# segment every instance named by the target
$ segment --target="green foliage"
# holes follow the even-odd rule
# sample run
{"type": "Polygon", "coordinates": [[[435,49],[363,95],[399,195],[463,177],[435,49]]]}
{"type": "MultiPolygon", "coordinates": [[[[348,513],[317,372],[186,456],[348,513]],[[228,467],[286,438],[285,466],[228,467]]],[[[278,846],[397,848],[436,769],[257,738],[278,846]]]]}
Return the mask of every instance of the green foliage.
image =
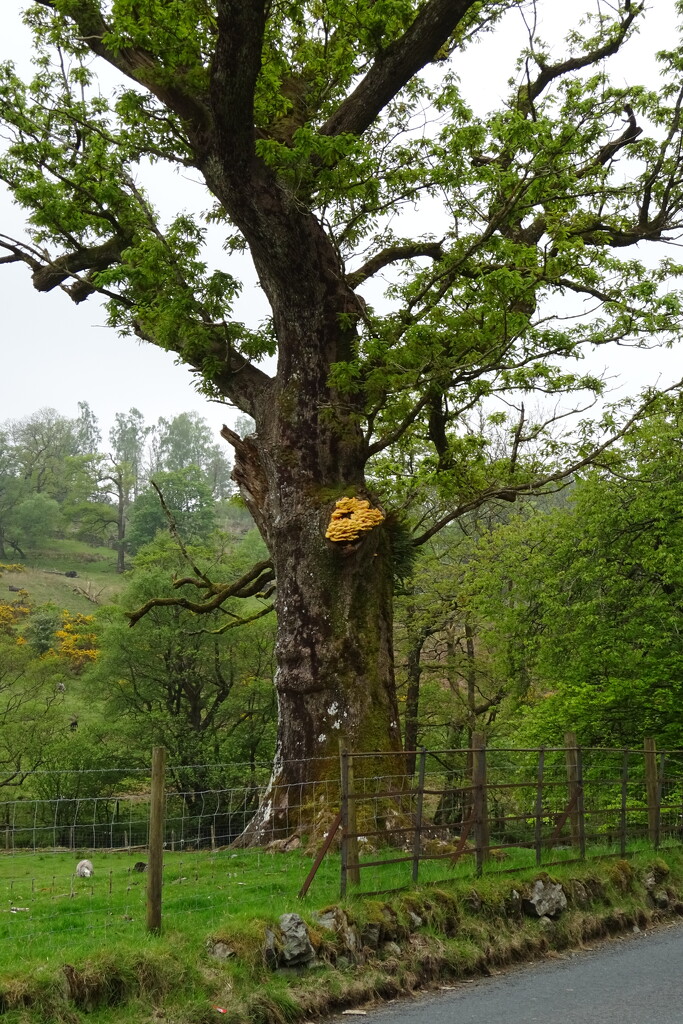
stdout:
{"type": "Polygon", "coordinates": [[[21,639],[17,627],[8,627],[3,617],[4,606],[0,605],[0,631],[0,719],[2,723],[0,734],[0,787],[14,786],[21,783],[27,774],[43,765],[46,758],[46,747],[59,725],[59,706],[63,697],[58,685],[66,677],[61,666],[48,663],[36,655],[21,639]]]}
{"type": "Polygon", "coordinates": [[[584,744],[621,746],[641,743],[644,735],[655,735],[664,746],[679,747],[683,741],[683,721],[680,714],[681,647],[678,635],[681,589],[681,511],[683,500],[680,448],[683,425],[679,400],[666,401],[630,435],[613,466],[616,475],[595,471],[576,481],[570,503],[545,514],[530,515],[501,528],[482,544],[469,569],[469,589],[480,616],[482,634],[495,653],[499,671],[506,674],[525,706],[522,734],[529,742],[556,742],[567,728],[575,729],[584,744]]]}
{"type": "Polygon", "coordinates": [[[16,507],[13,518],[13,523],[18,540],[29,548],[34,549],[53,534],[61,523],[61,512],[58,502],[42,493],[36,493],[26,498],[16,507]]]}
{"type": "MultiPolygon", "coordinates": [[[[210,765],[253,761],[271,756],[274,742],[275,707],[272,680],[273,621],[266,617],[239,628],[220,632],[221,627],[260,608],[261,602],[232,600],[216,612],[199,617],[178,607],[154,607],[131,629],[124,610],[134,610],[149,599],[177,594],[168,579],[171,572],[184,574],[188,569],[171,540],[162,539],[142,550],[122,598],[122,608],[103,611],[100,657],[88,676],[89,685],[104,703],[106,719],[119,725],[111,732],[132,749],[146,752],[154,744],[164,745],[170,752],[170,761],[177,766],[175,783],[182,792],[209,789],[213,778],[210,765]]],[[[222,557],[215,549],[190,548],[191,557],[209,569],[213,576],[238,577],[253,560],[253,535],[222,557]]]]}
{"type": "MultiPolygon", "coordinates": [[[[199,467],[191,465],[175,471],[156,474],[154,481],[161,492],[167,508],[172,515],[181,536],[186,543],[194,543],[207,538],[215,526],[215,509],[210,487],[206,482],[199,467]]],[[[150,486],[140,494],[132,509],[128,534],[128,541],[133,550],[153,541],[158,532],[169,530],[169,521],[156,491],[150,486]]]]}
{"type": "Polygon", "coordinates": [[[55,635],[61,624],[61,616],[57,608],[44,605],[31,614],[22,631],[23,636],[30,647],[36,654],[43,655],[53,648],[55,641],[55,635]]]}
{"type": "MultiPolygon", "coordinates": [[[[638,510],[639,522],[662,522],[635,535],[601,479],[579,481],[574,510],[521,518],[492,534],[467,595],[460,580],[469,545],[447,545],[457,583],[420,579],[408,552],[484,506],[535,492],[600,458],[624,418],[609,408],[597,423],[569,416],[569,406],[603,394],[605,382],[579,365],[583,350],[617,342],[634,347],[674,344],[681,332],[680,264],[674,257],[642,260],[636,245],[676,240],[683,217],[680,49],[659,50],[657,88],[639,86],[634,65],[624,81],[609,76],[609,56],[622,52],[653,15],[643,4],[612,4],[579,20],[556,56],[531,28],[501,109],[477,114],[459,77],[459,55],[520,5],[502,0],[448,6],[436,0],[336,0],[261,5],[188,3],[169,6],[158,0],[57,0],[32,6],[25,16],[35,39],[35,74],[24,83],[10,61],[0,68],[0,116],[8,142],[0,161],[0,175],[28,219],[28,241],[0,238],[8,262],[25,262],[39,291],[62,288],[77,302],[99,292],[115,329],[172,351],[196,373],[200,389],[254,417],[248,443],[237,444],[240,474],[273,554],[297,526],[283,519],[328,490],[371,487],[394,523],[394,567],[408,600],[406,642],[412,658],[423,635],[447,645],[432,666],[457,701],[466,687],[466,728],[497,707],[499,684],[522,697],[540,686],[601,692],[605,706],[642,707],[652,698],[652,722],[665,731],[674,709],[662,673],[678,679],[677,645],[659,646],[673,630],[676,555],[664,556],[677,531],[674,511],[638,510]],[[200,189],[207,210],[188,210],[184,200],[162,215],[141,183],[155,162],[164,160],[200,189]],[[244,325],[234,315],[241,287],[233,255],[248,249],[270,310],[258,327],[244,325]],[[550,396],[555,412],[528,411],[534,396],[550,396]],[[101,64],[116,72],[114,89],[96,77],[101,64]],[[273,378],[257,364],[277,353],[273,378]],[[614,568],[639,556],[630,577],[614,568]],[[601,506],[607,518],[600,528],[590,509],[601,506]],[[661,535],[656,552],[638,545],[661,535]]],[[[34,492],[94,513],[99,500],[115,509],[119,570],[128,544],[140,552],[136,579],[167,593],[148,545],[168,525],[155,493],[143,489],[141,454],[148,429],[135,409],[116,421],[111,460],[96,462],[97,426],[86,407],[75,424],[51,414],[20,424],[0,458],[0,548],[20,541],[16,511],[34,492]]],[[[226,465],[195,417],[160,422],[155,433],[158,481],[185,543],[207,542],[215,524],[212,496],[227,495],[226,465]]],[[[189,678],[219,684],[207,653],[176,608],[154,610],[164,651],[182,634],[189,678]]],[[[114,616],[108,654],[153,662],[152,639],[139,652],[114,616]]],[[[317,685],[336,689],[324,666],[337,658],[320,642],[317,685]]],[[[220,646],[212,633],[215,665],[225,656],[244,679],[241,655],[220,646]]],[[[306,617],[307,594],[299,581],[300,602],[282,603],[281,615],[306,617]]],[[[361,637],[353,654],[361,681],[372,646],[361,637]]],[[[589,713],[585,727],[601,729],[600,716],[589,713]]]]}
{"type": "MultiPolygon", "coordinates": [[[[336,311],[359,334],[353,357],[331,361],[330,384],[344,393],[355,393],[379,437],[400,428],[418,448],[426,436],[424,415],[404,422],[426,391],[449,397],[446,421],[450,459],[467,466],[478,461],[457,430],[459,414],[494,392],[602,390],[600,380],[554,363],[554,358],[627,334],[635,344],[671,339],[681,316],[679,298],[663,284],[681,269],[666,258],[653,269],[621,253],[640,238],[661,238],[677,221],[677,108],[672,90],[680,59],[675,50],[661,52],[662,90],[611,83],[599,50],[626,47],[644,14],[587,17],[567,43],[577,66],[556,71],[538,38],[518,60],[532,77],[512,86],[507,106],[487,116],[475,115],[456,76],[455,55],[504,16],[507,3],[475,4],[453,24],[452,31],[360,130],[329,129],[351,92],[389,47],[403,45],[420,5],[404,0],[355,6],[310,3],[269,10],[263,25],[249,24],[262,55],[245,116],[253,116],[256,162],[272,175],[271,182],[307,209],[324,215],[330,238],[345,262],[361,251],[366,262],[393,268],[383,312],[367,307],[361,321],[346,308],[336,311]],[[406,239],[386,215],[423,199],[442,202],[448,225],[438,245],[428,230],[406,239]],[[574,292],[591,297],[600,305],[595,315],[572,325],[563,316],[534,318],[534,311],[574,292]],[[430,106],[436,118],[432,132],[415,131],[414,122],[430,106]],[[619,175],[614,158],[623,150],[633,158],[626,177],[619,175]],[[626,109],[633,134],[623,141],[617,128],[626,109]],[[436,259],[436,266],[413,260],[407,248],[436,259]],[[636,119],[653,126],[650,132],[635,131],[636,119]]],[[[199,167],[216,195],[193,120],[211,116],[210,69],[220,29],[211,9],[193,2],[171,16],[163,6],[150,1],[116,4],[103,15],[96,4],[64,3],[32,8],[27,17],[36,38],[36,76],[25,84],[6,63],[0,84],[0,109],[12,135],[0,172],[29,217],[35,242],[84,250],[75,298],[99,288],[109,300],[111,324],[168,348],[205,375],[207,388],[223,390],[224,347],[249,359],[271,353],[278,340],[267,325],[255,331],[232,319],[232,305],[241,285],[225,267],[208,264],[205,223],[181,210],[164,225],[136,179],[136,168],[144,159],[199,167]],[[105,98],[88,57],[93,39],[101,40],[97,52],[139,83],[105,98]],[[146,54],[144,68],[131,69],[131,46],[146,54]],[[57,45],[67,62],[54,58],[57,45]]],[[[228,249],[256,244],[246,222],[225,198],[205,214],[205,222],[229,222],[228,249]]],[[[462,483],[457,473],[448,486],[455,491],[462,483]]]]}

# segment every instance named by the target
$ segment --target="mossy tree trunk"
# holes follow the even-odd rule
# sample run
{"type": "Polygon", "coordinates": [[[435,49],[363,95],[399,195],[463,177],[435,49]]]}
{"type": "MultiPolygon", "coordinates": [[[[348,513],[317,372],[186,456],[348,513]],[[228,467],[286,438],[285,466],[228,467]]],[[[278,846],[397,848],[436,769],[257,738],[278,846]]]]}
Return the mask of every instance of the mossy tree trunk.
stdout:
{"type": "Polygon", "coordinates": [[[404,772],[393,662],[393,577],[390,535],[382,523],[347,543],[327,539],[326,533],[337,499],[353,496],[373,502],[365,484],[366,444],[351,420],[328,422],[322,411],[328,402],[326,375],[302,381],[299,373],[297,385],[256,411],[256,437],[239,438],[226,427],[223,435],[235,446],[235,478],[268,546],[276,570],[277,661],[278,734],[275,764],[269,793],[241,841],[254,842],[293,831],[321,808],[315,805],[315,785],[321,781],[339,778],[339,750],[396,752],[386,760],[386,773],[404,772]]]}

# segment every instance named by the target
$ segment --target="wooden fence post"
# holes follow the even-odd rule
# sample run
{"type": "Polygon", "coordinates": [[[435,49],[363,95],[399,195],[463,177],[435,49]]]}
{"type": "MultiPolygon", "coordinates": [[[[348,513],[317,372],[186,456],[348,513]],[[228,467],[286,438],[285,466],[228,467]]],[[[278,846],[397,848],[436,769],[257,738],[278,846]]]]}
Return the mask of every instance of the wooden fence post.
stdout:
{"type": "Polygon", "coordinates": [[[349,835],[347,868],[349,882],[354,885],[360,885],[359,853],[355,790],[354,763],[352,754],[348,753],[348,762],[347,778],[348,786],[347,794],[348,802],[348,825],[349,835]]]}
{"type": "Polygon", "coordinates": [[[423,812],[425,774],[426,764],[426,750],[423,746],[420,751],[418,771],[418,785],[416,799],[415,822],[415,828],[413,846],[412,880],[415,884],[418,880],[419,866],[421,850],[421,836],[423,812]]]}
{"type": "Polygon", "coordinates": [[[473,763],[472,782],[473,808],[474,814],[477,875],[481,875],[484,865],[489,855],[489,832],[486,763],[486,745],[484,733],[475,732],[472,736],[472,747],[473,763]]]}
{"type": "Polygon", "coordinates": [[[163,848],[165,797],[165,768],[166,750],[162,747],[153,747],[150,807],[147,901],[147,931],[157,934],[161,931],[163,848]]]}
{"type": "Polygon", "coordinates": [[[621,790],[620,829],[620,854],[623,859],[626,855],[627,819],[627,803],[628,781],[628,752],[625,748],[622,757],[621,790]]]}
{"type": "Polygon", "coordinates": [[[565,752],[568,787],[568,801],[571,808],[569,815],[571,834],[571,841],[573,846],[581,846],[580,816],[579,807],[580,800],[579,781],[578,748],[576,733],[570,731],[565,733],[565,752]]]}
{"type": "Polygon", "coordinates": [[[656,746],[654,737],[644,737],[644,752],[648,818],[648,839],[656,848],[658,844],[659,820],[658,780],[656,746]]]}
{"type": "Polygon", "coordinates": [[[662,808],[664,800],[665,773],[666,757],[666,752],[663,751],[660,755],[659,774],[658,780],[657,797],[658,816],[657,817],[657,849],[661,841],[662,833],[662,808]]]}
{"type": "Polygon", "coordinates": [[[360,874],[358,854],[358,845],[354,783],[353,759],[351,754],[346,751],[340,751],[341,769],[340,775],[341,793],[342,834],[341,843],[341,881],[340,890],[342,898],[346,895],[348,884],[358,885],[360,881],[360,874]]]}
{"type": "Polygon", "coordinates": [[[542,858],[542,828],[543,794],[544,758],[545,751],[542,746],[539,751],[537,775],[537,786],[535,812],[535,855],[536,865],[540,866],[542,858]]]}
{"type": "Polygon", "coordinates": [[[580,746],[576,751],[577,779],[577,810],[579,837],[579,844],[581,861],[586,859],[586,852],[585,819],[584,794],[583,761],[583,755],[580,746]]]}

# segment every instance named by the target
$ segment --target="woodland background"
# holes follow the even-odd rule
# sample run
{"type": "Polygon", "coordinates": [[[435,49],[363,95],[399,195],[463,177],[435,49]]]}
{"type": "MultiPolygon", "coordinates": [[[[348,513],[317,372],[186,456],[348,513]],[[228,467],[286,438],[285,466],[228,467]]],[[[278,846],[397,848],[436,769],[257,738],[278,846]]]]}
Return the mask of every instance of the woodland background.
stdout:
{"type": "MultiPolygon", "coordinates": [[[[190,793],[229,783],[230,765],[266,765],[274,754],[277,714],[273,677],[274,618],[267,599],[233,600],[204,617],[177,606],[155,606],[131,628],[127,615],[153,597],[175,594],[172,581],[189,573],[188,559],[214,578],[235,579],[266,554],[262,540],[232,482],[226,454],[196,412],[149,424],[135,408],[119,414],[107,439],[102,437],[95,412],[83,401],[71,420],[47,408],[0,426],[0,557],[4,563],[0,599],[0,799],[98,797],[121,785],[127,771],[148,767],[151,745],[161,744],[169,750],[170,788],[190,793]]],[[[574,728],[583,746],[639,746],[647,735],[664,747],[683,747],[681,603],[683,596],[683,405],[679,397],[663,396],[598,465],[577,475],[550,494],[513,502],[498,501],[455,522],[397,566],[395,652],[405,749],[469,746],[473,730],[486,733],[489,746],[561,745],[565,730],[574,728]]],[[[496,415],[480,425],[495,448],[496,415]]],[[[251,422],[243,416],[236,429],[248,435],[251,422]]]]}

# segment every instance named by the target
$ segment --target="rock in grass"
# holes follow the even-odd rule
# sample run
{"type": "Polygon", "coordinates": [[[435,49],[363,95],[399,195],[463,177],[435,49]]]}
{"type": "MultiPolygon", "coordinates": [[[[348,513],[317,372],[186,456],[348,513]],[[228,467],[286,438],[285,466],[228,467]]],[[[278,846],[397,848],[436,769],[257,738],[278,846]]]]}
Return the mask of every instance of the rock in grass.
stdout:
{"type": "Polygon", "coordinates": [[[306,924],[298,914],[290,913],[282,915],[279,919],[279,923],[282,941],[280,960],[283,964],[289,967],[296,966],[307,966],[316,959],[315,951],[310,941],[306,924]]]}
{"type": "Polygon", "coordinates": [[[523,901],[523,908],[525,913],[530,916],[539,918],[544,917],[552,918],[560,914],[567,906],[567,900],[561,885],[546,879],[537,879],[533,884],[530,894],[523,901]]]}

